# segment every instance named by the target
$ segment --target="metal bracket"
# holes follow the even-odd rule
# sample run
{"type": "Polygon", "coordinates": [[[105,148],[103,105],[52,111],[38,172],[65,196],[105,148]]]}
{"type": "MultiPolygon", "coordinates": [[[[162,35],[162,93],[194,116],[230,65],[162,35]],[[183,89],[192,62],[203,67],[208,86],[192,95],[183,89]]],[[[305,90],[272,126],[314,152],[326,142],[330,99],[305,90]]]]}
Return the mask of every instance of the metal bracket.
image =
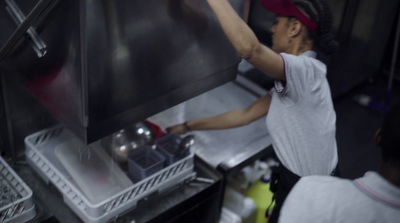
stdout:
{"type": "MultiPolygon", "coordinates": [[[[30,39],[32,42],[32,46],[34,50],[39,58],[44,57],[47,52],[46,45],[42,39],[40,38],[35,29],[31,26],[27,31],[28,36],[29,35],[30,39]]],[[[13,19],[17,26],[21,25],[23,21],[24,21],[26,17],[25,16],[16,3],[12,0],[5,0],[8,6],[6,8],[7,11],[13,19]]]]}
{"type": "MultiPolygon", "coordinates": [[[[41,15],[45,12],[47,7],[53,2],[53,0],[40,0],[20,24],[0,50],[0,63],[5,59],[9,52],[10,52],[20,39],[28,30],[41,15]]],[[[59,1],[55,1],[54,2],[58,2],[59,1]]]]}

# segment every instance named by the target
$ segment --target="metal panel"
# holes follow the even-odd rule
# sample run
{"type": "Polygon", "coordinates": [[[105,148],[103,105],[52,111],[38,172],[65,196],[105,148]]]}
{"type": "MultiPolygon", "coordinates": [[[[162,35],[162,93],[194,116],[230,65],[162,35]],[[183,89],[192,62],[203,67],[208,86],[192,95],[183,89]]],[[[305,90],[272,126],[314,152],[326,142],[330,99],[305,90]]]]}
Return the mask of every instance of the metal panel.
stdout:
{"type": "MultiPolygon", "coordinates": [[[[60,0],[48,10],[48,14],[40,17],[35,21],[34,28],[47,47],[47,54],[39,59],[28,41],[19,41],[0,65],[1,74],[14,76],[58,119],[88,143],[95,141],[118,130],[232,80],[236,77],[239,58],[226,38],[206,1],[186,0],[168,0],[164,1],[150,0],[131,1],[127,0],[112,1],[108,0],[94,1],[60,0]]],[[[0,7],[0,14],[5,31],[0,36],[2,45],[16,28],[15,23],[5,10],[5,4],[2,0],[0,7]]],[[[37,1],[25,1],[16,1],[26,17],[37,1]]],[[[241,16],[245,15],[247,1],[234,0],[230,2],[241,16]]]]}
{"type": "Polygon", "coordinates": [[[330,62],[328,78],[331,86],[333,97],[337,97],[346,93],[363,82],[372,77],[378,75],[381,70],[386,51],[391,44],[390,40],[391,28],[397,19],[396,15],[400,4],[399,0],[388,1],[370,0],[359,0],[355,1],[348,1],[338,37],[340,45],[339,50],[332,58],[330,62]]]}

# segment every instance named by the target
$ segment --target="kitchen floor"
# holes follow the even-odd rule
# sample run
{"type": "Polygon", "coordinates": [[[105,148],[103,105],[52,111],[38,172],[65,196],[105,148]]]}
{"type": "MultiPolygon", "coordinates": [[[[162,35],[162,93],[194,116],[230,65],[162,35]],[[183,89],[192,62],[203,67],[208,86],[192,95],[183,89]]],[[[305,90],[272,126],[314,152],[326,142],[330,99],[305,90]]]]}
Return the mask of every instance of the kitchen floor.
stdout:
{"type": "MultiPolygon", "coordinates": [[[[383,121],[383,115],[378,110],[363,106],[354,100],[354,97],[358,95],[365,95],[370,97],[376,101],[384,101],[388,82],[389,77],[382,75],[357,87],[344,95],[334,99],[334,104],[337,116],[337,138],[339,157],[339,163],[342,177],[353,179],[362,176],[366,171],[373,170],[377,170],[380,160],[379,148],[375,145],[373,140],[375,132],[379,128],[383,121]]],[[[391,105],[400,103],[400,82],[395,80],[392,89],[393,91],[390,102],[391,105]]]]}

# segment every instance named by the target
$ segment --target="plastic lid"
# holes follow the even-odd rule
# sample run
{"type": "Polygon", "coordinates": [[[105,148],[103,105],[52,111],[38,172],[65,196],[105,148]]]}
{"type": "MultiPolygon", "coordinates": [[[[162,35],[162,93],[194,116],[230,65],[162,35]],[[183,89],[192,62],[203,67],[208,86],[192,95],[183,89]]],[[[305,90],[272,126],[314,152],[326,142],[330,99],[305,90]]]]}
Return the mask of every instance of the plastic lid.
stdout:
{"type": "Polygon", "coordinates": [[[263,174],[260,179],[261,181],[265,183],[269,183],[271,180],[271,178],[269,174],[263,174]]]}
{"type": "Polygon", "coordinates": [[[261,170],[265,170],[269,169],[269,165],[265,162],[259,162],[259,169],[261,170]]]}

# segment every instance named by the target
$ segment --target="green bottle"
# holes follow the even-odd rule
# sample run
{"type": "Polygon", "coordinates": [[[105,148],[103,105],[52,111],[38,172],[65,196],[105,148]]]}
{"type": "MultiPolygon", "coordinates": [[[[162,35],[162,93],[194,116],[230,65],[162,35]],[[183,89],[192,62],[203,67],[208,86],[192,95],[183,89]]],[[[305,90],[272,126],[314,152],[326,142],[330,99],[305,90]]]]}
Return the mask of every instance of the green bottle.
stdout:
{"type": "Polygon", "coordinates": [[[266,223],[267,221],[266,213],[267,209],[272,210],[275,204],[275,200],[271,205],[273,194],[270,190],[270,180],[271,182],[270,174],[264,174],[248,189],[247,196],[253,199],[257,207],[255,223],[266,223]]]}

